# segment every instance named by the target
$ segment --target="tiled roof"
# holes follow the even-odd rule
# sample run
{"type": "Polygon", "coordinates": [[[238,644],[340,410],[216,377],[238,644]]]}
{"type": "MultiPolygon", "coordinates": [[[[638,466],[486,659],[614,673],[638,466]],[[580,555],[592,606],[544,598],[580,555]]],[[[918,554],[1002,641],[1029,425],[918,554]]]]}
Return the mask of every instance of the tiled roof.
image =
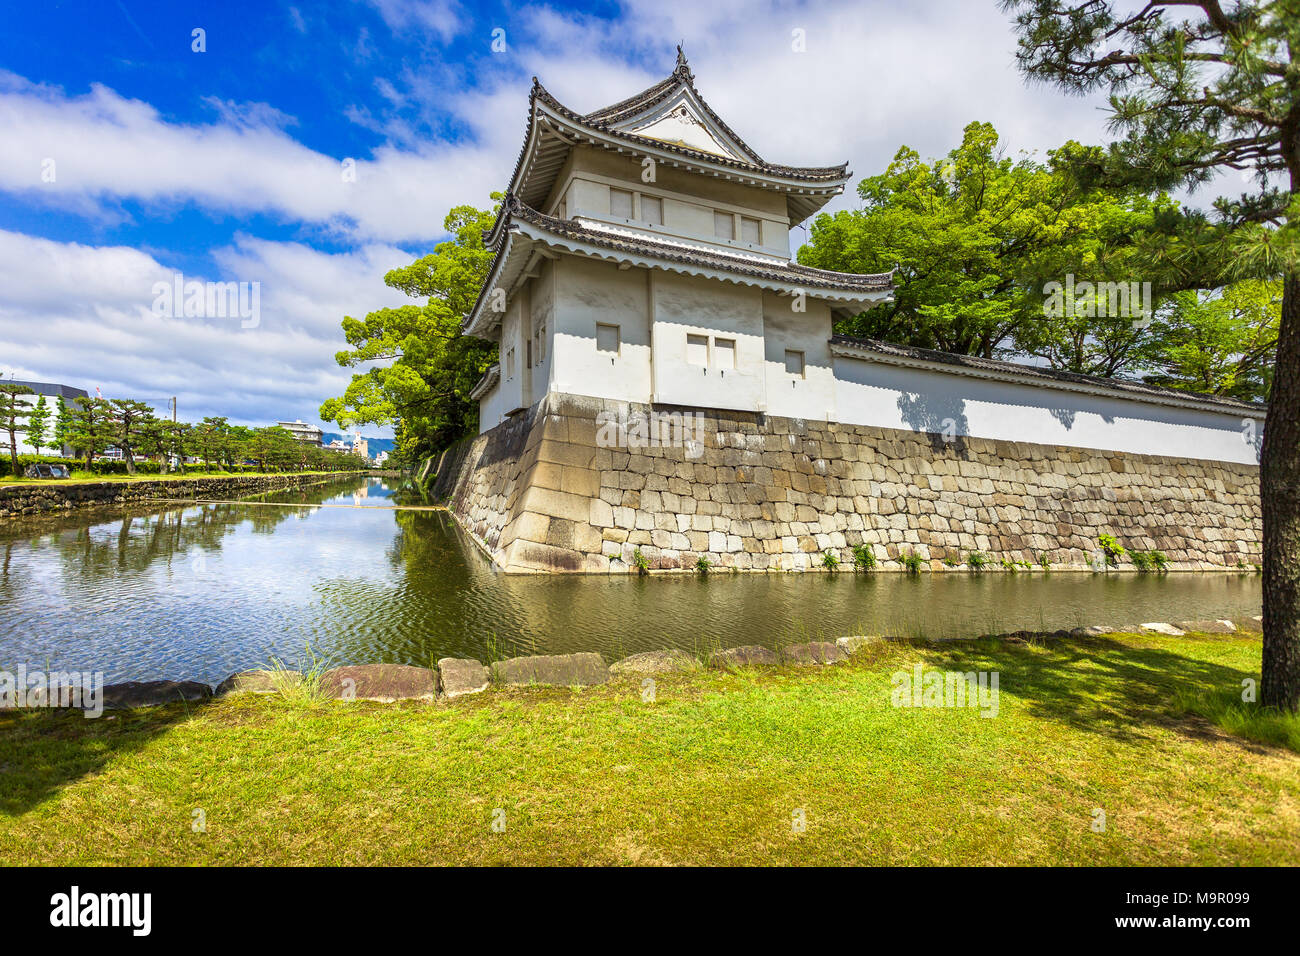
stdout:
{"type": "Polygon", "coordinates": [[[756,169],[790,178],[839,180],[849,177],[847,163],[831,167],[795,167],[768,163],[726,124],[708,104],[694,85],[694,78],[680,45],[677,47],[677,65],[669,77],[643,91],[615,104],[582,116],[573,114],[551,98],[550,102],[584,124],[636,140],[742,167],[750,164],[756,169]],[[688,89],[711,120],[751,158],[752,164],[741,163],[735,160],[619,130],[612,129],[620,122],[635,116],[661,103],[682,86],[688,89]]]}
{"type": "Polygon", "coordinates": [[[1261,403],[1246,402],[1228,397],[1174,389],[1129,379],[1092,376],[1061,370],[902,345],[877,340],[835,335],[830,343],[879,354],[886,357],[943,364],[979,372],[1035,379],[1045,385],[1061,383],[1105,389],[1127,397],[1148,397],[1216,405],[1229,409],[1263,414],[1268,407],[1261,403]]]}
{"type": "Polygon", "coordinates": [[[892,273],[868,274],[837,273],[774,258],[767,262],[757,256],[733,254],[696,245],[649,238],[634,237],[627,232],[589,226],[578,220],[561,219],[543,214],[511,197],[507,203],[509,217],[538,227],[550,233],[604,248],[650,258],[682,263],[805,287],[870,292],[887,292],[893,289],[892,273]]]}

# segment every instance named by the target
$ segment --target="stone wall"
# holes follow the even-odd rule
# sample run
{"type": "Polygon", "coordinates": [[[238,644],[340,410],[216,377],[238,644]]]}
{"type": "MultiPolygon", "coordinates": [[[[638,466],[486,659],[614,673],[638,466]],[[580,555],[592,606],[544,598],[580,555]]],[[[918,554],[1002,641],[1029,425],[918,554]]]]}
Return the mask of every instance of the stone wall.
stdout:
{"type": "Polygon", "coordinates": [[[51,480],[39,483],[0,487],[0,518],[63,512],[78,508],[163,499],[196,498],[229,498],[263,491],[321,483],[347,476],[343,473],[328,475],[317,473],[259,476],[241,476],[120,481],[76,482],[51,480]]]}
{"type": "Polygon", "coordinates": [[[1096,555],[1098,534],[1111,533],[1130,549],[1163,551],[1177,569],[1223,569],[1261,561],[1258,467],[971,438],[948,441],[937,435],[732,412],[704,412],[699,445],[630,448],[597,419],[603,413],[628,420],[649,407],[555,394],[470,442],[453,477],[448,505],[471,536],[507,571],[634,572],[637,550],[652,569],[692,569],[701,555],[714,567],[747,570],[818,570],[825,551],[850,564],[854,545],[871,544],[884,570],[914,551],[938,571],[978,550],[998,564],[1004,559],[1038,562],[1044,556],[1057,568],[1086,568],[1096,555]]]}

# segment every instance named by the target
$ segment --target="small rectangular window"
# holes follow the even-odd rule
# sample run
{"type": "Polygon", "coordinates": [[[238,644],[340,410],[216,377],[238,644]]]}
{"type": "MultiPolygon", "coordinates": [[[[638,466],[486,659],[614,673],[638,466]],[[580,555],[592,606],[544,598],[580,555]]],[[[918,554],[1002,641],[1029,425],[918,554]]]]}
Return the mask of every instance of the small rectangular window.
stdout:
{"type": "Polygon", "coordinates": [[[715,223],[715,237],[729,240],[734,239],[734,218],[731,214],[715,211],[714,215],[715,223]]]}
{"type": "Polygon", "coordinates": [[[641,200],[641,217],[644,222],[655,225],[663,225],[663,207],[661,198],[642,195],[641,200]]]}
{"type": "Polygon", "coordinates": [[[708,337],[704,335],[687,334],[687,362],[693,365],[708,366],[708,337]]]}
{"type": "Polygon", "coordinates": [[[741,238],[743,242],[754,244],[761,244],[761,233],[759,220],[741,216],[741,238]]]}
{"type": "Polygon", "coordinates": [[[805,377],[804,351],[795,350],[785,350],[785,368],[787,373],[800,378],[805,377]]]}
{"type": "Polygon", "coordinates": [[[515,369],[515,350],[512,348],[507,351],[506,362],[506,378],[508,379],[513,378],[515,369]]]}
{"type": "Polygon", "coordinates": [[[596,346],[598,351],[618,354],[620,350],[620,326],[611,324],[596,323],[596,346]]]}
{"type": "Polygon", "coordinates": [[[736,350],[736,344],[734,339],[724,338],[715,338],[713,345],[713,366],[722,369],[733,369],[737,366],[735,356],[736,350]]]}
{"type": "Polygon", "coordinates": [[[632,192],[620,189],[610,188],[610,212],[612,216],[631,220],[633,214],[632,209],[632,192]]]}

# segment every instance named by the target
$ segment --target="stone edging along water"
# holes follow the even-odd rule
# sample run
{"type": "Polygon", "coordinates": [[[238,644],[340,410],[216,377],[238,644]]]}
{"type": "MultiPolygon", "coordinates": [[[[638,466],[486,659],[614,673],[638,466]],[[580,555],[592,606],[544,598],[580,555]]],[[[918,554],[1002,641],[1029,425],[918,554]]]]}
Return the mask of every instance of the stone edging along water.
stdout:
{"type": "MultiPolygon", "coordinates": [[[[550,687],[573,688],[604,684],[613,677],[688,672],[701,670],[702,661],[682,650],[670,649],[637,653],[609,665],[595,652],[509,658],[486,665],[475,659],[442,657],[435,669],[396,664],[349,665],[325,671],[319,679],[321,697],[345,701],[364,700],[390,703],[402,700],[445,701],[499,687],[550,687]]],[[[233,674],[215,687],[201,681],[157,681],[131,682],[104,686],[101,700],[106,709],[133,708],[185,701],[196,702],[233,693],[285,693],[304,680],[296,671],[249,670],[233,674]]],[[[777,651],[756,644],[715,651],[706,662],[709,668],[722,670],[783,665],[831,665],[845,661],[874,644],[906,641],[899,637],[858,635],[786,646],[777,651]]],[[[1024,631],[940,641],[945,643],[969,640],[1051,640],[1128,633],[1180,636],[1189,632],[1215,634],[1260,633],[1263,620],[1256,615],[1237,624],[1227,619],[1089,627],[1049,632],[1024,631]]]]}
{"type": "Polygon", "coordinates": [[[329,473],[316,472],[269,475],[186,478],[182,477],[135,481],[49,482],[0,486],[0,518],[64,512],[85,507],[160,499],[212,497],[318,484],[354,474],[349,472],[329,473]]]}

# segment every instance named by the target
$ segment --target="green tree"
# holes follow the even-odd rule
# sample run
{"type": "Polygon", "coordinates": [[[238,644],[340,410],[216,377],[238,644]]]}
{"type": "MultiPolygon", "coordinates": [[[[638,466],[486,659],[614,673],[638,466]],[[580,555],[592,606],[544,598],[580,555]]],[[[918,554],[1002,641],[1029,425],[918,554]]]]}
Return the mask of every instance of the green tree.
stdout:
{"type": "Polygon", "coordinates": [[[9,382],[0,382],[0,431],[7,433],[11,462],[11,475],[16,478],[21,477],[18,460],[17,447],[17,435],[27,430],[26,421],[32,413],[32,407],[18,396],[34,393],[30,387],[9,382]]]}
{"type": "Polygon", "coordinates": [[[112,428],[112,405],[107,400],[96,397],[86,397],[77,399],[77,406],[70,409],[67,439],[71,448],[85,456],[87,470],[93,470],[93,458],[111,444],[112,428]]]}
{"type": "Polygon", "coordinates": [[[1282,285],[1281,281],[1243,280],[1221,289],[1208,292],[1189,290],[1173,294],[1159,311],[1152,329],[1150,368],[1145,379],[1155,384],[1252,401],[1266,401],[1270,390],[1281,315],[1282,285]]]}
{"type": "Polygon", "coordinates": [[[230,440],[230,427],[226,417],[216,416],[207,416],[192,429],[191,436],[192,447],[197,455],[202,458],[206,469],[210,470],[212,460],[224,461],[227,457],[230,440]]]}
{"type": "Polygon", "coordinates": [[[1008,158],[992,125],[976,122],[965,127],[961,144],[941,159],[924,162],[916,151],[904,145],[883,174],[864,179],[858,186],[862,209],[819,215],[812,225],[811,242],[799,251],[799,261],[810,266],[855,273],[880,272],[897,267],[895,302],[874,308],[837,327],[840,332],[989,358],[1011,351],[1032,352],[1065,369],[1114,375],[1135,352],[1140,336],[1127,320],[1082,318],[1052,322],[1044,311],[1044,285],[1073,275],[1099,282],[1122,270],[1135,233],[1148,228],[1157,209],[1173,205],[1166,197],[1152,200],[1137,191],[1107,190],[1086,185],[1074,172],[1076,159],[1100,152],[1071,142],[1050,153],[1046,164],[1027,157],[1008,158]],[[1086,342],[1099,335],[1107,337],[1107,347],[1095,356],[1069,343],[1086,342]]]}
{"type": "Polygon", "coordinates": [[[1213,288],[1241,278],[1284,279],[1275,370],[1261,456],[1264,628],[1260,703],[1293,711],[1300,709],[1300,308],[1300,247],[1294,222],[1300,211],[1300,67],[1291,58],[1300,45],[1300,0],[1244,0],[1234,3],[1153,0],[1137,8],[1107,0],[1003,0],[1003,8],[1014,14],[1019,35],[1018,64],[1028,76],[1074,93],[1107,91],[1117,139],[1091,169],[1098,178],[1126,189],[1197,189],[1221,175],[1240,176],[1246,188],[1238,197],[1216,199],[1213,219],[1193,217],[1152,247],[1153,263],[1186,280],[1189,287],[1213,288]]]}
{"type": "Polygon", "coordinates": [[[50,412],[45,395],[40,395],[26,425],[27,441],[39,455],[42,447],[46,447],[50,424],[50,412]]]}
{"type": "Polygon", "coordinates": [[[73,431],[73,413],[61,395],[56,398],[56,413],[53,432],[54,443],[61,456],[65,446],[71,447],[70,437],[73,431]]]}
{"type": "Polygon", "coordinates": [[[146,440],[145,435],[155,417],[152,408],[144,402],[128,399],[113,399],[109,404],[110,435],[112,441],[122,452],[128,474],[135,474],[134,454],[140,442],[146,440]]]}
{"type": "Polygon", "coordinates": [[[344,430],[359,424],[399,425],[412,455],[427,455],[477,428],[477,404],[467,395],[494,359],[495,346],[461,334],[460,324],[471,308],[488,273],[493,253],[484,246],[482,233],[492,225],[496,213],[460,205],[449,212],[443,226],[454,238],[438,245],[433,253],[385,275],[385,284],[425,303],[373,311],[362,320],[346,316],[341,325],[351,349],[337,353],[338,364],[349,368],[366,367],[365,371],[355,373],[343,396],[326,400],[319,411],[323,420],[337,422],[344,430]]]}

